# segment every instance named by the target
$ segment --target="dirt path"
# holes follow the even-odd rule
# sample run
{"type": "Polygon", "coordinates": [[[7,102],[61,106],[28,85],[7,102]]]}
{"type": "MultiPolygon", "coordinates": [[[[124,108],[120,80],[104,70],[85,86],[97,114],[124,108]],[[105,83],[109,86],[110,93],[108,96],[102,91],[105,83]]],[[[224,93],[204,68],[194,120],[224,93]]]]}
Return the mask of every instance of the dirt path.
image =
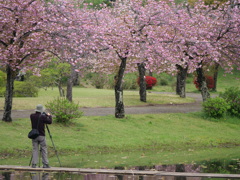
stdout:
{"type": "MultiPolygon", "coordinates": [[[[200,111],[201,110],[201,106],[202,98],[200,93],[186,93],[187,97],[191,97],[195,99],[195,103],[179,104],[175,105],[173,104],[153,105],[149,106],[133,107],[126,107],[125,105],[125,114],[150,114],[171,113],[184,113],[200,111]]],[[[97,108],[81,108],[81,109],[84,113],[85,116],[97,116],[114,115],[115,111],[114,107],[105,108],[99,107],[97,108]]],[[[13,119],[22,118],[29,118],[30,114],[34,112],[34,109],[30,110],[13,110],[12,113],[12,117],[13,119]]],[[[3,114],[3,110],[0,110],[0,117],[2,118],[3,114]]],[[[175,94],[167,92],[169,93],[159,92],[162,94],[175,94]]]]}

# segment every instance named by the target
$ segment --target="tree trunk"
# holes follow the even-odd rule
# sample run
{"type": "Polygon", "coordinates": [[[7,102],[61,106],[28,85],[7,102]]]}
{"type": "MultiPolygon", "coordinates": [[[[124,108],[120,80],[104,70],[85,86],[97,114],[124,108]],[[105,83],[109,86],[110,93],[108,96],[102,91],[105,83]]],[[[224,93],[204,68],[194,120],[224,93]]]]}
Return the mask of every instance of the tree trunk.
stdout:
{"type": "Polygon", "coordinates": [[[146,102],[146,88],[145,73],[145,64],[143,63],[138,63],[137,66],[138,64],[139,76],[139,82],[140,80],[139,87],[140,87],[139,91],[140,97],[140,101],[146,102]]]}
{"type": "Polygon", "coordinates": [[[176,93],[178,95],[182,98],[185,98],[186,96],[186,79],[187,75],[188,67],[184,68],[182,66],[178,65],[176,65],[178,70],[177,75],[176,93]]]}
{"type": "Polygon", "coordinates": [[[61,83],[59,83],[58,86],[60,97],[65,97],[65,93],[63,88],[62,87],[61,83]]]}
{"type": "Polygon", "coordinates": [[[5,101],[4,112],[2,120],[8,122],[12,122],[11,113],[12,109],[13,95],[14,85],[14,81],[16,77],[17,71],[13,71],[9,65],[7,65],[6,69],[7,77],[6,90],[5,97],[5,101]]]}
{"type": "Polygon", "coordinates": [[[68,77],[67,88],[67,92],[66,97],[71,103],[72,101],[72,90],[75,77],[75,73],[76,74],[73,66],[71,66],[71,74],[69,78],[68,77]]]}
{"type": "Polygon", "coordinates": [[[72,92],[73,82],[71,76],[68,80],[67,84],[67,88],[66,97],[68,101],[72,102],[72,92]]]}
{"type": "Polygon", "coordinates": [[[125,69],[126,65],[126,62],[127,58],[125,57],[126,58],[121,58],[121,64],[119,69],[118,74],[115,78],[115,104],[116,102],[115,107],[115,117],[118,118],[123,118],[125,115],[125,113],[123,99],[123,91],[122,82],[125,69]]]}
{"type": "Polygon", "coordinates": [[[213,91],[217,91],[217,84],[218,72],[219,64],[217,63],[215,63],[214,72],[213,78],[214,80],[214,87],[212,89],[213,91]]]}
{"type": "Polygon", "coordinates": [[[79,75],[74,69],[74,73],[73,77],[74,75],[73,82],[73,86],[77,86],[80,85],[79,75]]]}
{"type": "Polygon", "coordinates": [[[202,67],[198,67],[200,68],[197,68],[196,73],[197,71],[197,81],[199,84],[199,88],[201,91],[203,102],[207,100],[209,97],[210,99],[210,94],[208,90],[206,81],[203,71],[202,67]]]}

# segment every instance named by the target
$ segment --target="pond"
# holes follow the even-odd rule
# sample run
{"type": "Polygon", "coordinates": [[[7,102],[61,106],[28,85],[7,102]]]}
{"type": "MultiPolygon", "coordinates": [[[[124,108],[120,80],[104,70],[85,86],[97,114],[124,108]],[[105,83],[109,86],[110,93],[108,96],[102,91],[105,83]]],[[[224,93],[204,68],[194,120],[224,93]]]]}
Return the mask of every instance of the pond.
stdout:
{"type": "MultiPolygon", "coordinates": [[[[97,174],[91,173],[87,174],[71,173],[54,173],[34,172],[12,171],[5,171],[7,172],[0,171],[0,180],[193,180],[218,179],[220,178],[198,177],[173,176],[153,175],[137,175],[131,174],[127,175],[117,174],[97,174]]],[[[132,167],[131,170],[153,170],[169,172],[177,172],[200,173],[210,173],[233,174],[240,174],[240,159],[235,159],[231,160],[222,160],[202,161],[198,163],[190,164],[161,165],[152,166],[150,167],[146,166],[142,166],[132,167]]],[[[115,169],[123,170],[127,168],[121,167],[115,167],[115,169]]],[[[221,180],[228,179],[232,179],[230,178],[222,177],[221,180]]],[[[240,178],[231,178],[234,179],[240,179],[240,178]]]]}

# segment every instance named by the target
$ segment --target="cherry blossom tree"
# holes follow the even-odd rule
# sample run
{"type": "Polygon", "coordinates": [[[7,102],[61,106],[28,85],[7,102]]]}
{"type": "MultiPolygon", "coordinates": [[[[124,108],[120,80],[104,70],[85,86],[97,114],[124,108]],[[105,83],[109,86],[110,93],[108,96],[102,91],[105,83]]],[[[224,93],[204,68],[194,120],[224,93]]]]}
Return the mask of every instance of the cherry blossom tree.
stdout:
{"type": "MultiPolygon", "coordinates": [[[[164,20],[164,16],[169,13],[167,11],[168,4],[165,2],[149,1],[145,4],[139,0],[134,0],[127,2],[117,2],[114,4],[114,8],[109,8],[107,7],[100,10],[96,16],[98,27],[97,31],[100,33],[98,35],[101,40],[102,49],[107,49],[108,53],[107,56],[105,53],[104,59],[99,58],[99,63],[95,63],[98,68],[110,70],[112,68],[116,69],[116,64],[120,64],[115,77],[115,99],[116,103],[115,108],[115,116],[118,118],[124,117],[123,91],[122,87],[123,79],[124,72],[136,71],[136,65],[145,61],[149,58],[153,58],[151,51],[152,44],[151,35],[152,30],[156,25],[156,27],[163,26],[167,24],[164,20]],[[159,4],[163,6],[157,5],[159,4]]],[[[162,32],[161,35],[163,39],[165,39],[164,32],[162,32]]],[[[161,45],[161,51],[163,48],[161,45]]],[[[102,54],[105,52],[99,52],[102,54]]],[[[102,57],[104,55],[98,55],[102,57]]]]}
{"type": "Polygon", "coordinates": [[[45,49],[49,49],[49,36],[46,35],[45,31],[47,24],[45,6],[43,2],[35,0],[30,0],[26,1],[18,0],[9,1],[1,0],[0,3],[0,32],[1,30],[0,39],[0,47],[1,59],[0,63],[2,67],[6,67],[7,81],[6,87],[5,104],[4,110],[3,121],[12,121],[11,116],[12,103],[13,95],[13,84],[16,77],[19,71],[28,68],[26,67],[32,68],[35,66],[39,67],[43,65],[46,60],[46,56],[45,49]]]}
{"type": "Polygon", "coordinates": [[[55,35],[53,38],[54,46],[55,48],[51,50],[51,53],[55,55],[64,62],[68,62],[71,66],[71,72],[69,75],[67,86],[67,91],[66,98],[70,101],[72,101],[72,88],[73,84],[76,74],[83,68],[88,66],[92,62],[88,62],[86,57],[93,52],[97,50],[95,46],[96,42],[94,37],[95,29],[94,31],[95,24],[93,23],[95,18],[93,9],[88,9],[88,4],[81,4],[80,0],[79,2],[72,1],[68,1],[68,3],[64,2],[58,2],[54,12],[51,11],[52,14],[57,15],[56,26],[59,27],[57,30],[53,30],[55,35]],[[78,6],[83,6],[81,8],[78,6]]]}
{"type": "MultiPolygon", "coordinates": [[[[121,11],[117,12],[117,9],[104,8],[98,13],[97,18],[99,37],[102,41],[101,43],[103,47],[103,49],[107,49],[109,55],[104,57],[103,61],[100,61],[101,66],[97,67],[103,67],[103,69],[110,67],[114,68],[115,63],[121,62],[116,76],[115,77],[115,113],[115,117],[120,118],[124,117],[125,113],[123,99],[123,78],[126,67],[127,61],[130,55],[131,48],[131,44],[129,38],[131,38],[131,32],[130,28],[128,28],[124,22],[124,20],[121,16],[121,11]]],[[[105,53],[100,51],[99,53],[103,53],[106,55],[105,53]]],[[[107,70],[110,71],[110,68],[107,70]]]]}
{"type": "MultiPolygon", "coordinates": [[[[186,4],[178,6],[172,5],[170,10],[176,15],[169,19],[170,26],[172,26],[175,31],[166,31],[173,39],[169,41],[163,41],[156,36],[157,31],[153,31],[154,37],[155,37],[153,42],[154,46],[153,49],[158,57],[149,62],[153,64],[158,64],[159,58],[163,58],[168,65],[167,68],[170,72],[173,72],[172,65],[176,65],[181,78],[179,90],[185,89],[185,80],[187,72],[193,72],[196,70],[198,77],[198,83],[200,84],[203,101],[210,97],[205,81],[202,67],[206,64],[210,65],[218,62],[226,71],[231,71],[234,64],[239,66],[239,62],[238,58],[239,54],[239,8],[230,6],[230,4],[221,4],[205,5],[204,2],[198,2],[192,7],[186,4]],[[158,52],[158,49],[154,49],[157,45],[164,43],[165,45],[165,54],[167,51],[167,55],[158,52]]],[[[185,97],[185,92],[180,96],[185,97]]],[[[163,62],[161,59],[159,63],[163,62]]]]}
{"type": "Polygon", "coordinates": [[[3,120],[8,122],[12,121],[11,117],[14,83],[15,78],[20,70],[32,69],[37,74],[39,68],[45,64],[52,56],[51,54],[55,55],[67,62],[74,64],[80,61],[84,50],[87,45],[91,46],[91,44],[84,41],[87,39],[91,40],[89,34],[84,30],[89,29],[89,19],[86,10],[88,8],[75,8],[73,3],[59,0],[47,3],[42,0],[16,0],[10,1],[0,0],[0,32],[1,30],[0,39],[0,47],[1,59],[0,64],[2,67],[6,67],[7,80],[4,111],[3,120]]]}
{"type": "Polygon", "coordinates": [[[181,48],[184,56],[182,58],[190,69],[190,71],[194,71],[194,68],[196,68],[197,80],[200,85],[203,101],[210,97],[207,86],[203,69],[203,65],[215,65],[216,63],[223,67],[227,71],[231,71],[234,64],[239,65],[238,53],[239,49],[239,22],[239,8],[231,8],[229,3],[223,4],[218,4],[206,5],[202,2],[198,2],[195,6],[191,8],[187,6],[178,12],[179,16],[178,21],[182,23],[178,25],[180,34],[184,35],[181,39],[185,41],[181,48]],[[189,20],[185,20],[187,16],[189,20]]]}
{"type": "MultiPolygon", "coordinates": [[[[122,85],[125,71],[135,71],[137,64],[144,62],[146,68],[159,72],[176,72],[176,66],[180,71],[185,70],[181,77],[185,76],[187,71],[192,72],[196,70],[204,101],[208,97],[208,93],[202,69],[204,64],[219,63],[227,72],[231,71],[234,65],[240,68],[239,55],[239,18],[239,8],[233,3],[206,5],[200,2],[191,7],[187,5],[183,6],[177,6],[172,2],[149,0],[145,1],[137,0],[114,2],[113,8],[103,6],[100,10],[88,9],[86,5],[82,8],[77,8],[73,2],[58,0],[48,3],[42,0],[16,0],[10,1],[0,0],[0,48],[1,58],[0,65],[6,67],[7,81],[3,121],[11,121],[13,83],[16,76],[20,70],[32,69],[36,70],[49,60],[50,54],[54,54],[62,60],[71,64],[72,73],[86,64],[92,64],[94,70],[113,72],[117,71],[115,78],[115,116],[119,118],[124,117],[123,89],[122,85]],[[92,52],[96,53],[94,60],[85,60],[92,52]]],[[[69,78],[69,100],[72,100],[71,94],[72,78],[69,78]]],[[[179,84],[184,85],[184,80],[179,84]]]]}

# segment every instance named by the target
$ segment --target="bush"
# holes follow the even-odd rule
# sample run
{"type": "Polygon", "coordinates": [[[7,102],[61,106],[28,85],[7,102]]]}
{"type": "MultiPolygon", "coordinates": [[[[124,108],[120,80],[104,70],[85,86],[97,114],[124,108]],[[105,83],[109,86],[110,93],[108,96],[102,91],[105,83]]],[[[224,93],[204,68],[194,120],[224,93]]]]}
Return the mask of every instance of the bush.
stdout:
{"type": "Polygon", "coordinates": [[[127,77],[127,74],[124,78],[123,83],[123,89],[125,89],[132,90],[137,89],[138,86],[136,82],[136,76],[134,75],[128,75],[127,77]]]}
{"type": "MultiPolygon", "coordinates": [[[[205,76],[206,81],[208,89],[210,89],[214,88],[214,80],[212,76],[205,76]]],[[[194,80],[195,87],[199,90],[200,90],[199,87],[199,83],[197,81],[197,77],[195,77],[194,80]]]]}
{"type": "Polygon", "coordinates": [[[2,71],[0,71],[0,97],[4,97],[4,96],[6,89],[6,73],[5,73],[2,71]]]}
{"type": "Polygon", "coordinates": [[[0,88],[0,97],[4,97],[5,96],[6,88],[0,88]]]}
{"type": "Polygon", "coordinates": [[[5,73],[2,71],[0,71],[0,87],[5,87],[6,81],[6,73],[5,73]]]}
{"type": "Polygon", "coordinates": [[[220,97],[221,97],[226,100],[227,103],[229,103],[230,107],[228,111],[231,115],[237,116],[240,117],[240,89],[237,87],[231,87],[225,90],[225,92],[221,93],[220,92],[220,97]]]}
{"type": "Polygon", "coordinates": [[[160,85],[163,86],[167,86],[169,83],[167,79],[165,79],[161,78],[159,82],[160,85]]]}
{"type": "Polygon", "coordinates": [[[166,73],[159,73],[161,74],[156,74],[155,73],[154,78],[155,76],[158,81],[158,85],[165,86],[172,84],[175,79],[175,77],[173,77],[173,76],[166,73]]]}
{"type": "MultiPolygon", "coordinates": [[[[127,90],[132,89],[137,89],[138,86],[136,82],[136,75],[132,73],[129,73],[125,75],[123,79],[123,89],[126,89],[124,90],[129,89],[127,90]]],[[[115,85],[115,81],[113,73],[112,75],[108,75],[107,80],[105,87],[106,88],[110,89],[114,89],[115,85]]]]}
{"type": "MultiPolygon", "coordinates": [[[[152,87],[156,85],[157,81],[158,80],[154,77],[150,76],[145,76],[146,85],[146,89],[152,89],[152,87]]],[[[140,83],[140,78],[138,78],[137,80],[138,86],[140,83]]]]}
{"type": "Polygon", "coordinates": [[[224,116],[226,113],[229,107],[228,103],[222,98],[218,97],[214,98],[210,98],[206,101],[203,104],[203,108],[204,112],[208,115],[207,116],[215,118],[219,118],[224,117],[224,116]]]}
{"type": "Polygon", "coordinates": [[[107,89],[114,89],[115,85],[114,75],[108,75],[107,77],[107,81],[105,87],[107,89]]]}
{"type": "Polygon", "coordinates": [[[99,73],[94,73],[96,74],[92,74],[92,80],[91,78],[92,84],[92,85],[96,87],[98,89],[103,89],[103,88],[107,81],[107,75],[99,73]]]}
{"type": "Polygon", "coordinates": [[[34,83],[27,81],[28,82],[19,81],[15,81],[14,84],[14,89],[13,93],[14,97],[37,97],[38,95],[38,89],[34,84],[34,83]]]}
{"type": "Polygon", "coordinates": [[[83,115],[83,111],[82,113],[79,109],[79,105],[69,101],[67,99],[63,98],[57,98],[52,101],[47,103],[46,107],[51,113],[51,114],[55,116],[54,119],[59,123],[68,124],[72,119],[79,118],[83,115]]]}

